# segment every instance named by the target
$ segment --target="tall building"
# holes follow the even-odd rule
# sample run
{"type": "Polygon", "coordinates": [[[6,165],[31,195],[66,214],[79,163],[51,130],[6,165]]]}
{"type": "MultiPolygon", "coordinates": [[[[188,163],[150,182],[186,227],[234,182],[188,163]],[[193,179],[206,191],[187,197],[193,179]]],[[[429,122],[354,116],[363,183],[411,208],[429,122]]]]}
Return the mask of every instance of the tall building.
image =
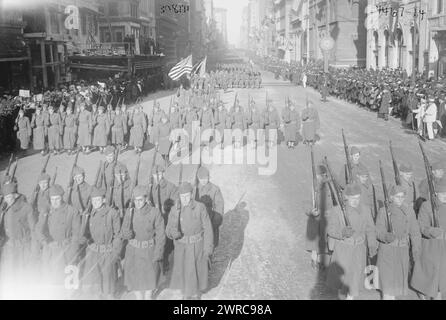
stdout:
{"type": "Polygon", "coordinates": [[[23,38],[23,29],[25,26],[22,16],[22,12],[16,8],[2,7],[0,11],[0,91],[22,88],[27,89],[32,82],[31,63],[31,58],[30,53],[23,38]]]}
{"type": "Polygon", "coordinates": [[[290,26],[289,36],[290,42],[290,60],[299,63],[306,64],[307,60],[309,56],[309,10],[309,0],[292,0],[290,5],[291,5],[290,12],[289,10],[290,26]]]}
{"type": "MultiPolygon", "coordinates": [[[[167,0],[156,0],[156,19],[157,41],[158,46],[161,53],[166,56],[166,63],[169,64],[176,62],[178,58],[177,45],[179,25],[178,18],[179,14],[171,10],[167,9],[166,5],[171,3],[167,0]]],[[[180,4],[187,5],[185,2],[180,4]]],[[[187,13],[181,13],[183,15],[187,13]]]]}
{"type": "Polygon", "coordinates": [[[214,8],[214,14],[216,22],[217,29],[221,34],[223,38],[224,43],[227,44],[227,9],[223,8],[214,8]]]}
{"type": "Polygon", "coordinates": [[[429,35],[429,50],[428,61],[429,75],[436,77],[440,76],[444,78],[446,77],[446,0],[440,0],[430,1],[424,0],[422,3],[422,8],[427,8],[429,30],[424,33],[429,35]]]}

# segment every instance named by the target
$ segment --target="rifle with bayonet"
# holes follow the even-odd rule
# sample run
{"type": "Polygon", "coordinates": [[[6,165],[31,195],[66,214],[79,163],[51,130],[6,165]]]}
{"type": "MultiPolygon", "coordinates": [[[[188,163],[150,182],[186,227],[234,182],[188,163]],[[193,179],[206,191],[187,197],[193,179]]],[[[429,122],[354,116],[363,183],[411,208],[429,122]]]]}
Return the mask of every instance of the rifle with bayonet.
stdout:
{"type": "Polygon", "coordinates": [[[318,203],[318,198],[319,200],[318,193],[319,189],[317,180],[317,176],[316,171],[314,157],[313,147],[311,144],[310,148],[311,156],[312,176],[312,208],[317,211],[319,206],[318,203]]]}
{"type": "MultiPolygon", "coordinates": [[[[33,208],[37,209],[37,199],[40,188],[39,183],[39,181],[37,181],[37,182],[32,195],[31,198],[31,203],[33,207],[33,208]]],[[[40,179],[40,175],[41,175],[46,172],[46,169],[49,161],[50,155],[49,153],[48,155],[45,159],[45,161],[39,175],[38,180],[40,179]]]]}
{"type": "Polygon", "coordinates": [[[132,198],[129,203],[130,215],[128,222],[128,227],[131,231],[132,229],[132,225],[135,207],[135,204],[133,200],[133,192],[136,187],[138,184],[138,179],[140,166],[141,158],[141,154],[139,154],[138,157],[135,174],[132,184],[131,189],[131,193],[130,193],[132,198]]]}
{"type": "Polygon", "coordinates": [[[420,141],[419,140],[419,145],[422,153],[427,179],[429,191],[429,195],[432,209],[433,221],[433,227],[438,228],[440,225],[438,219],[438,208],[437,195],[435,190],[433,173],[432,172],[432,168],[429,161],[427,157],[424,149],[420,141]]]}
{"type": "Polygon", "coordinates": [[[150,188],[149,201],[150,201],[152,206],[155,207],[155,203],[153,197],[153,188],[154,182],[152,173],[154,168],[156,159],[157,151],[157,147],[155,147],[151,164],[151,167],[149,172],[150,178],[150,188]]]}
{"type": "Polygon", "coordinates": [[[324,163],[327,169],[327,172],[329,180],[329,184],[332,185],[332,189],[334,189],[334,195],[335,193],[337,203],[341,210],[343,217],[344,222],[346,227],[347,227],[351,226],[350,222],[347,216],[343,193],[342,193],[340,185],[338,183],[334,177],[334,176],[329,165],[327,157],[324,158],[324,163]]]}
{"type": "Polygon", "coordinates": [[[56,181],[58,169],[58,168],[56,165],[55,171],[51,179],[50,185],[53,186],[54,186],[56,181]]]}
{"type": "MultiPolygon", "coordinates": [[[[69,180],[67,187],[67,202],[70,206],[72,203],[71,199],[74,180],[74,176],[73,178],[75,167],[76,167],[80,151],[81,150],[78,150],[75,157],[70,173],[69,180]]],[[[84,209],[82,205],[81,196],[81,194],[80,196],[78,185],[77,186],[77,190],[78,194],[82,209],[82,212],[84,209]]]]}
{"type": "Polygon", "coordinates": [[[381,159],[379,162],[382,185],[384,200],[384,205],[386,217],[387,230],[389,233],[393,233],[393,229],[392,224],[390,218],[390,211],[389,207],[390,203],[389,200],[389,196],[387,186],[385,181],[385,177],[383,169],[381,159]]]}
{"type": "Polygon", "coordinates": [[[11,154],[7,168],[5,171],[4,175],[4,179],[3,179],[2,183],[4,183],[6,178],[9,174],[10,169],[13,161],[14,155],[12,152],[11,154]]]}
{"type": "Polygon", "coordinates": [[[395,159],[392,145],[392,141],[390,139],[389,144],[389,146],[392,159],[393,168],[394,172],[395,180],[396,185],[401,186],[401,181],[400,174],[397,163],[395,159]]]}
{"type": "MultiPolygon", "coordinates": [[[[109,198],[107,200],[108,205],[111,206],[113,205],[113,198],[116,181],[115,174],[116,168],[119,152],[118,150],[115,150],[113,165],[112,170],[111,169],[112,174],[110,188],[110,193],[108,194],[109,198]]],[[[104,178],[105,176],[105,169],[104,171],[104,178]]]]}
{"type": "MultiPolygon", "coordinates": [[[[8,179],[8,183],[12,183],[14,180],[16,172],[18,165],[18,158],[16,158],[14,168],[11,175],[10,176],[9,181],[8,179]]],[[[8,174],[9,176],[9,171],[8,174]]]]}
{"type": "Polygon", "coordinates": [[[344,168],[345,170],[345,178],[346,184],[349,184],[353,182],[352,166],[350,160],[349,152],[348,147],[344,133],[344,131],[342,128],[342,133],[344,149],[346,158],[346,164],[344,168]]]}

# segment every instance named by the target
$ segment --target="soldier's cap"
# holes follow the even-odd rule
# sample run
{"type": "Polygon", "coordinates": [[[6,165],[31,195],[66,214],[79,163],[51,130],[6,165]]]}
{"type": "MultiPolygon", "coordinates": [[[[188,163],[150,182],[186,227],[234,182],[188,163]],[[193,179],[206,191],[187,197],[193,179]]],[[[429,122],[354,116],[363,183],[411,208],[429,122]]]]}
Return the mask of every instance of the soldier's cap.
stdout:
{"type": "Polygon", "coordinates": [[[146,187],[142,186],[136,186],[133,192],[133,196],[134,198],[143,197],[147,197],[148,194],[147,189],[146,187]]]}
{"type": "Polygon", "coordinates": [[[429,100],[431,102],[435,102],[435,98],[434,97],[430,97],[429,100]]]}
{"type": "Polygon", "coordinates": [[[105,189],[101,188],[94,187],[92,190],[91,197],[91,198],[104,197],[105,197],[106,191],[105,189]]]}
{"type": "Polygon", "coordinates": [[[354,146],[352,148],[351,146],[350,153],[351,155],[358,154],[360,154],[360,152],[359,148],[358,148],[354,146]]]}
{"type": "Polygon", "coordinates": [[[206,168],[202,166],[198,169],[197,174],[198,179],[202,179],[209,178],[209,170],[206,168]]]}
{"type": "Polygon", "coordinates": [[[392,185],[389,192],[390,196],[394,196],[400,193],[404,193],[402,194],[406,195],[406,193],[405,189],[401,186],[396,185],[392,185]]]}
{"type": "Polygon", "coordinates": [[[322,174],[326,174],[327,173],[327,169],[325,165],[321,164],[320,163],[317,167],[316,172],[317,170],[317,174],[322,175],[322,174]]]}
{"type": "Polygon", "coordinates": [[[3,195],[6,196],[8,195],[17,193],[17,183],[13,182],[12,183],[6,184],[3,186],[2,191],[3,195]]]}
{"type": "Polygon", "coordinates": [[[128,169],[127,168],[124,164],[120,163],[117,163],[115,169],[115,174],[121,174],[128,173],[128,169]]]}
{"type": "Polygon", "coordinates": [[[360,186],[356,183],[354,183],[346,186],[345,191],[345,195],[348,196],[355,196],[361,194],[361,190],[360,186]]]}
{"type": "Polygon", "coordinates": [[[446,193],[446,177],[444,177],[437,182],[436,188],[436,192],[439,193],[446,193]]]}
{"type": "Polygon", "coordinates": [[[42,173],[39,177],[38,181],[40,182],[43,181],[49,181],[51,179],[50,175],[46,173],[42,173]]]}
{"type": "Polygon", "coordinates": [[[105,149],[105,155],[107,155],[114,154],[115,152],[115,147],[111,146],[107,146],[105,149]]]}
{"type": "Polygon", "coordinates": [[[399,167],[399,171],[402,172],[408,173],[413,172],[413,168],[411,164],[409,163],[401,163],[399,167]]]}
{"type": "Polygon", "coordinates": [[[152,174],[156,174],[158,172],[165,172],[165,168],[164,165],[160,164],[155,164],[157,165],[154,165],[152,172],[152,174]]]}
{"type": "Polygon", "coordinates": [[[62,196],[64,194],[64,190],[63,189],[60,185],[56,184],[52,186],[51,186],[49,190],[49,193],[50,197],[58,196],[62,196]]]}
{"type": "Polygon", "coordinates": [[[368,176],[369,174],[368,170],[366,170],[368,169],[362,166],[360,166],[358,171],[357,175],[362,176],[368,176]]]}
{"type": "Polygon", "coordinates": [[[98,110],[102,110],[100,109],[104,110],[105,109],[103,105],[100,105],[98,108],[98,110]]]}
{"type": "Polygon", "coordinates": [[[446,165],[445,161],[437,161],[432,164],[432,170],[442,170],[446,169],[446,165]]]}
{"type": "Polygon", "coordinates": [[[183,194],[191,193],[193,192],[193,188],[191,184],[188,182],[183,182],[180,186],[178,190],[178,192],[180,195],[183,194]]]}
{"type": "Polygon", "coordinates": [[[83,168],[76,166],[73,171],[73,177],[79,175],[83,175],[85,174],[85,170],[83,168]]]}

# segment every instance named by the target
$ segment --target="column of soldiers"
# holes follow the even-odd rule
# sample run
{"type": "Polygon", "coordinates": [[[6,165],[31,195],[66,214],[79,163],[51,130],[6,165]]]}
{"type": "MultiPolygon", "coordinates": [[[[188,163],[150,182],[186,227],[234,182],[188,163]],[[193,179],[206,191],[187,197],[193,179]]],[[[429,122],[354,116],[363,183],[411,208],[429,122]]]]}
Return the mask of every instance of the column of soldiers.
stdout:
{"type": "Polygon", "coordinates": [[[390,115],[400,118],[404,126],[410,128],[428,140],[432,140],[438,135],[444,137],[446,133],[446,95],[444,79],[427,79],[420,74],[416,74],[415,78],[410,78],[405,70],[395,69],[370,70],[357,68],[342,69],[330,68],[328,74],[323,73],[323,63],[310,62],[303,67],[295,62],[289,63],[274,58],[257,58],[256,62],[266,70],[276,73],[276,77],[281,76],[284,80],[288,80],[297,85],[309,85],[320,92],[323,101],[327,101],[326,99],[329,95],[349,102],[378,113],[378,117],[388,120],[390,115]]]}
{"type": "Polygon", "coordinates": [[[181,290],[184,298],[197,300],[208,286],[208,276],[212,254],[218,243],[218,234],[224,212],[224,202],[220,188],[211,182],[209,172],[204,166],[197,169],[196,186],[180,180],[177,186],[165,178],[164,173],[167,168],[163,165],[153,162],[146,182],[138,183],[139,159],[134,178],[130,178],[126,165],[118,161],[118,151],[110,145],[104,151],[106,161],[100,163],[93,184],[86,183],[85,170],[77,164],[77,155],[74,161],[66,190],[56,183],[56,179],[46,173],[49,155],[46,160],[32,196],[28,198],[18,192],[17,180],[6,174],[1,185],[1,217],[2,255],[0,261],[1,297],[7,297],[12,287],[18,290],[31,288],[31,284],[36,283],[57,294],[57,298],[74,298],[78,293],[82,297],[112,299],[120,293],[119,283],[124,283],[125,287],[139,299],[151,299],[159,293],[162,277],[171,269],[170,288],[181,290]],[[66,287],[74,276],[79,286],[66,287]],[[28,286],[16,287],[21,280],[26,279],[28,286]],[[169,264],[173,257],[173,266],[169,264]]]}
{"type": "MultiPolygon", "coordinates": [[[[446,248],[446,162],[444,157],[430,166],[428,158],[424,158],[426,172],[429,176],[417,184],[412,166],[407,160],[398,164],[393,157],[395,183],[385,182],[385,176],[381,166],[382,197],[379,201],[377,192],[379,184],[373,184],[369,171],[362,161],[362,151],[354,146],[349,149],[348,162],[335,177],[326,158],[316,168],[313,161],[314,179],[314,198],[313,209],[308,211],[307,250],[311,252],[311,263],[314,268],[325,270],[327,286],[348,299],[357,298],[364,287],[365,276],[373,269],[373,287],[380,290],[382,299],[389,300],[409,295],[409,287],[413,288],[421,299],[446,298],[446,270],[445,266],[446,248]]],[[[424,150],[420,144],[424,156],[424,150]]]]}

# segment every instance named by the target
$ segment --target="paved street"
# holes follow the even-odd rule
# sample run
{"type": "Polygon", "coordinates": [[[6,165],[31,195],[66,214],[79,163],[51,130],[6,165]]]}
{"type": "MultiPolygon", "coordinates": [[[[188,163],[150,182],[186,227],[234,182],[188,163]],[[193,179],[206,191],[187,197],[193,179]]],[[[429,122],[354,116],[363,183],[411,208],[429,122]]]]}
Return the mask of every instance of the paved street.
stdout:
{"type": "MultiPolygon", "coordinates": [[[[283,145],[278,147],[277,172],[271,176],[260,176],[255,165],[209,165],[211,181],[220,186],[225,200],[225,213],[220,235],[220,244],[215,253],[210,277],[211,289],[202,298],[209,299],[333,299],[323,286],[323,275],[311,270],[309,256],[305,250],[306,210],[311,204],[311,169],[309,148],[301,144],[296,149],[290,150],[283,145]]],[[[264,88],[254,90],[236,89],[220,96],[231,107],[237,91],[241,105],[245,107],[249,95],[254,98],[257,106],[263,109],[265,104],[265,88],[280,112],[287,96],[298,101],[299,109],[304,107],[306,94],[317,106],[321,121],[321,139],[315,147],[316,160],[327,155],[336,174],[345,161],[341,132],[344,128],[348,144],[361,147],[363,163],[369,168],[374,183],[380,191],[378,160],[383,160],[389,183],[393,177],[388,142],[392,138],[397,161],[410,160],[414,166],[417,182],[424,177],[424,168],[416,137],[402,129],[400,123],[395,119],[385,122],[372,113],[350,104],[330,98],[330,102],[322,104],[318,93],[311,89],[296,88],[285,82],[275,80],[271,74],[265,73],[263,80],[264,88]]],[[[20,159],[18,173],[19,191],[30,197],[44,159],[38,154],[20,159]]],[[[74,157],[63,154],[51,158],[48,169],[51,176],[58,166],[57,182],[66,187],[70,168],[74,157]]],[[[78,164],[85,168],[88,182],[92,182],[98,165],[103,156],[96,152],[88,156],[80,155],[78,164]]],[[[426,150],[432,161],[445,154],[446,143],[439,141],[425,143],[426,150]]],[[[146,184],[153,150],[145,150],[143,154],[139,177],[140,182],[146,184]]],[[[133,178],[137,159],[133,151],[127,151],[120,156],[120,161],[126,163],[133,178]]],[[[183,180],[193,181],[196,165],[185,166],[183,180]]],[[[167,173],[168,178],[176,184],[178,179],[178,166],[172,166],[167,173]]],[[[178,293],[166,289],[161,292],[159,299],[179,298],[178,293]]],[[[361,299],[379,299],[378,293],[368,291],[361,295],[361,299]]],[[[167,108],[170,102],[170,95],[159,100],[163,108],[167,108]]],[[[143,103],[145,112],[150,113],[153,102],[149,100],[143,103]]],[[[3,159],[2,170],[6,166],[3,159]]]]}

